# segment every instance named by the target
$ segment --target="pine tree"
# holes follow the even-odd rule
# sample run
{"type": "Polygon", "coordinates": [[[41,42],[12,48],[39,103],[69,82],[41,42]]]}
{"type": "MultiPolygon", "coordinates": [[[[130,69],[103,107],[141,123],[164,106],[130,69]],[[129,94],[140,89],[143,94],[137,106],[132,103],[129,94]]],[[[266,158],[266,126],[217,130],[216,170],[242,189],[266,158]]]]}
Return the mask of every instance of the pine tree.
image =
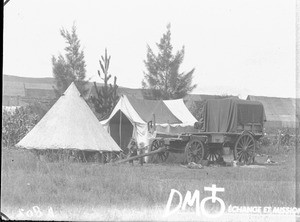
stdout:
{"type": "Polygon", "coordinates": [[[119,97],[117,94],[117,91],[118,87],[116,83],[118,77],[114,77],[114,82],[112,86],[112,84],[108,84],[108,82],[112,76],[108,72],[111,56],[107,57],[107,51],[105,48],[105,57],[101,56],[102,62],[100,59],[99,61],[101,69],[104,75],[102,78],[100,70],[98,70],[98,74],[100,78],[104,81],[104,85],[98,88],[96,82],[94,82],[94,86],[96,91],[96,96],[91,96],[91,102],[93,103],[95,110],[99,115],[100,120],[107,118],[115,106],[118,101],[119,97]]]}
{"type": "Polygon", "coordinates": [[[171,43],[171,38],[170,23],[167,27],[167,32],[164,34],[159,43],[156,44],[158,48],[158,54],[156,55],[153,51],[148,44],[147,60],[144,62],[148,72],[144,74],[144,79],[142,83],[143,89],[143,94],[145,98],[150,99],[175,99],[182,98],[194,89],[197,85],[192,85],[192,76],[195,69],[193,69],[187,73],[180,73],[179,70],[180,66],[183,61],[184,57],[184,47],[174,55],[172,53],[173,47],[171,43]]]}
{"type": "Polygon", "coordinates": [[[70,33],[68,30],[63,29],[59,30],[61,35],[66,41],[67,46],[65,48],[65,56],[60,54],[57,59],[54,55],[52,58],[53,70],[53,74],[56,80],[56,91],[60,96],[73,81],[75,81],[75,83],[82,95],[85,95],[87,91],[85,88],[86,80],[85,82],[86,72],[86,66],[84,58],[84,52],[80,48],[80,41],[77,35],[75,25],[73,25],[70,33]]]}

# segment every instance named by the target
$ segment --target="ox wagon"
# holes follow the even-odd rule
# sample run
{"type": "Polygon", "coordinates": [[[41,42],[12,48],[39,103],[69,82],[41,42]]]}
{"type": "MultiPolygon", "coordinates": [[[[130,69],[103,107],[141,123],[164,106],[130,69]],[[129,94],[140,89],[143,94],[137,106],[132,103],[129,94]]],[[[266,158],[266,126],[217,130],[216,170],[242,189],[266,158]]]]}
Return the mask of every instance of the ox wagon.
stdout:
{"type": "Polygon", "coordinates": [[[198,130],[198,132],[177,134],[157,133],[156,137],[152,140],[149,154],[156,154],[151,158],[155,162],[163,162],[167,159],[169,152],[176,153],[185,153],[186,162],[191,162],[200,163],[203,159],[213,162],[218,161],[222,156],[223,147],[229,147],[233,152],[234,159],[245,164],[251,164],[254,160],[257,140],[263,136],[263,125],[265,118],[264,107],[260,102],[243,100],[232,98],[227,99],[207,100],[202,111],[200,121],[195,123],[194,127],[198,130]]]}

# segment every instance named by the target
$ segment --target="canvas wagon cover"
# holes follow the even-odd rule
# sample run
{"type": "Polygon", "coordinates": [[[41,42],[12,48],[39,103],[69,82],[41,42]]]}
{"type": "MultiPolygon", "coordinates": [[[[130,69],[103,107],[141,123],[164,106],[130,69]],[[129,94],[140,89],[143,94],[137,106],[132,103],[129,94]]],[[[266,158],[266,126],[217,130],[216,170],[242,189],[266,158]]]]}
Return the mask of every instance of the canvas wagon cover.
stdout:
{"type": "Polygon", "coordinates": [[[206,132],[237,132],[237,125],[244,125],[250,123],[259,123],[263,125],[263,123],[266,119],[263,105],[260,102],[243,100],[231,98],[227,99],[221,99],[207,100],[203,112],[203,119],[202,130],[206,132]]]}

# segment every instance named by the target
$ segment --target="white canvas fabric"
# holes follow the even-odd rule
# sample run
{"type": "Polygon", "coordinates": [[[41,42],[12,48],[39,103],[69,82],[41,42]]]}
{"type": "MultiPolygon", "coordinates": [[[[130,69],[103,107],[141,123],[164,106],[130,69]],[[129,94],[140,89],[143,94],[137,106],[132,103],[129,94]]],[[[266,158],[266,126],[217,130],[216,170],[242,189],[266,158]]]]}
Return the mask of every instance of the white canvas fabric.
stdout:
{"type": "Polygon", "coordinates": [[[109,121],[116,115],[116,113],[120,110],[129,120],[133,126],[133,133],[132,135],[137,141],[139,143],[143,142],[145,146],[149,145],[149,139],[154,138],[156,133],[177,133],[177,134],[185,132],[195,132],[194,123],[197,121],[193,115],[189,111],[185,105],[182,99],[174,100],[169,100],[163,101],[165,104],[175,117],[179,119],[183,123],[175,124],[167,124],[169,123],[161,124],[156,124],[157,131],[152,134],[148,131],[148,127],[146,122],[141,118],[132,105],[129,100],[125,95],[122,95],[119,101],[112,112],[108,119],[100,122],[110,133],[109,121]]]}
{"type": "Polygon", "coordinates": [[[112,138],[99,122],[85,101],[80,94],[74,83],[72,83],[65,92],[53,106],[39,122],[16,146],[29,149],[72,149],[104,151],[121,151],[120,147],[115,142],[112,138]]]}
{"type": "Polygon", "coordinates": [[[144,120],[143,121],[139,115],[132,106],[129,101],[125,95],[122,95],[121,97],[108,119],[101,121],[101,124],[105,127],[109,133],[110,131],[109,122],[112,117],[120,110],[126,116],[133,126],[133,132],[132,137],[136,139],[137,143],[144,143],[146,147],[149,143],[149,137],[151,137],[152,136],[148,134],[148,129],[147,124],[144,120]]]}
{"type": "Polygon", "coordinates": [[[162,124],[157,124],[157,128],[156,126],[158,132],[175,134],[186,133],[191,133],[199,131],[194,128],[194,123],[198,120],[193,116],[185,105],[183,101],[183,99],[178,99],[176,100],[165,100],[163,101],[168,108],[182,123],[176,124],[166,124],[168,123],[162,124]]]}
{"type": "Polygon", "coordinates": [[[182,124],[171,124],[174,126],[180,126],[184,127],[185,126],[191,125],[193,126],[195,122],[197,122],[196,118],[193,116],[185,105],[183,101],[183,99],[178,99],[176,100],[165,100],[163,101],[165,104],[178,119],[181,120],[182,124]]]}

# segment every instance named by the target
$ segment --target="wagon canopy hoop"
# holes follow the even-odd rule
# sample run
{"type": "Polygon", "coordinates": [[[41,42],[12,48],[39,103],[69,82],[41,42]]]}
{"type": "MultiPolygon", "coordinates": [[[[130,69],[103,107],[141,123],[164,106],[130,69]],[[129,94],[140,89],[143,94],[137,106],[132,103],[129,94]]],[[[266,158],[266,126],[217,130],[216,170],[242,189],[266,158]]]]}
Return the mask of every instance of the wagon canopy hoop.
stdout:
{"type": "Polygon", "coordinates": [[[186,155],[186,159],[188,163],[193,162],[198,163],[203,159],[204,155],[204,145],[202,141],[198,139],[194,138],[196,139],[192,139],[189,143],[187,143],[185,150],[186,155]]]}
{"type": "Polygon", "coordinates": [[[256,143],[254,138],[250,133],[246,132],[239,136],[238,138],[235,145],[234,152],[234,159],[245,164],[248,164],[253,163],[255,155],[255,153],[256,143]]]}

